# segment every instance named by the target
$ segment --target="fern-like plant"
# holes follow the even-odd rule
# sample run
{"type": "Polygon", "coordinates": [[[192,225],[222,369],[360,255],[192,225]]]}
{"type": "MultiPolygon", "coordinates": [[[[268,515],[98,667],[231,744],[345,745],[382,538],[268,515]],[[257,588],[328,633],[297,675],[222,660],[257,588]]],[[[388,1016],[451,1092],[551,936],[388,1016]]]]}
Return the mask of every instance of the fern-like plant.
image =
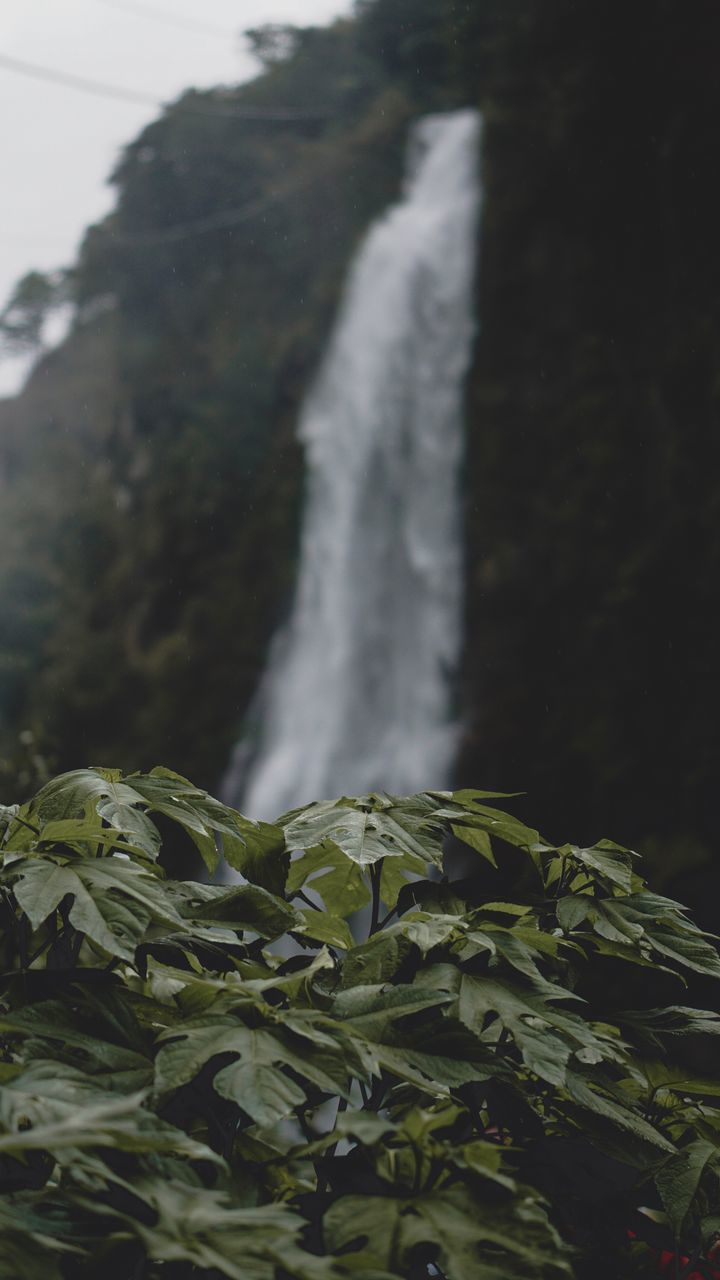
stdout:
{"type": "Polygon", "coordinates": [[[310,805],[267,824],[250,822],[177,775],[158,769],[124,778],[104,769],[74,772],[48,783],[29,803],[1,810],[0,937],[0,1276],[5,1280],[215,1280],[431,1280],[542,1280],[650,1275],[712,1276],[712,1249],[720,1227],[718,1016],[714,1010],[720,963],[715,947],[676,903],[647,890],[633,854],[616,844],[553,847],[481,792],[428,793],[401,799],[379,794],[310,805]],[[161,870],[159,821],[184,827],[214,875],[222,852],[237,884],[181,882],[161,870]],[[467,847],[482,873],[454,883],[444,874],[444,854],[453,842],[467,847]]]}

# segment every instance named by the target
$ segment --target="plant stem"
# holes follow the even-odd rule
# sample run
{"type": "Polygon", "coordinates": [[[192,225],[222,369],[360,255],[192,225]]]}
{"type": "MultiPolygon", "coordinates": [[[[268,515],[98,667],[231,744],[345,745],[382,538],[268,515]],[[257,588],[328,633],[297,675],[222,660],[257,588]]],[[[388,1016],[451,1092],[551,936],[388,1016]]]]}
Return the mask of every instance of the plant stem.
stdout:
{"type": "Polygon", "coordinates": [[[41,956],[43,952],[51,947],[58,939],[58,937],[62,937],[65,931],[63,930],[59,935],[55,932],[49,937],[28,957],[27,966],[28,967],[41,956]]]}
{"type": "Polygon", "coordinates": [[[379,917],[381,901],[380,897],[382,864],[382,860],[373,864],[370,870],[370,877],[372,893],[372,908],[370,928],[368,936],[372,936],[379,928],[379,917]]]}
{"type": "Polygon", "coordinates": [[[74,966],[78,959],[81,948],[85,938],[85,932],[77,931],[71,947],[71,955],[72,965],[74,966]]]}
{"type": "MultiPolygon", "coordinates": [[[[348,1108],[348,1099],[342,1096],[339,1100],[335,1118],[335,1125],[337,1125],[337,1117],[348,1108]]],[[[327,1173],[318,1179],[317,1192],[323,1194],[327,1188],[328,1184],[328,1178],[327,1173]]],[[[325,1151],[325,1161],[332,1159],[337,1151],[337,1141],[325,1151]]]]}
{"type": "Polygon", "coordinates": [[[297,1116],[298,1122],[305,1138],[308,1144],[312,1143],[315,1140],[316,1136],[308,1122],[306,1113],[303,1111],[297,1111],[297,1116]]]}
{"type": "Polygon", "coordinates": [[[304,892],[301,888],[293,895],[293,899],[298,898],[302,900],[307,906],[316,911],[319,909],[317,907],[304,892]]]}
{"type": "Polygon", "coordinates": [[[20,918],[18,930],[18,948],[20,957],[21,967],[24,971],[28,966],[28,946],[30,929],[28,919],[24,915],[20,918]]]}
{"type": "Polygon", "coordinates": [[[397,903],[383,918],[378,927],[378,931],[382,930],[389,921],[397,914],[398,910],[397,903]]]}
{"type": "Polygon", "coordinates": [[[11,817],[10,823],[17,822],[24,826],[36,835],[40,835],[40,829],[35,826],[23,818],[16,814],[11,817]]]}

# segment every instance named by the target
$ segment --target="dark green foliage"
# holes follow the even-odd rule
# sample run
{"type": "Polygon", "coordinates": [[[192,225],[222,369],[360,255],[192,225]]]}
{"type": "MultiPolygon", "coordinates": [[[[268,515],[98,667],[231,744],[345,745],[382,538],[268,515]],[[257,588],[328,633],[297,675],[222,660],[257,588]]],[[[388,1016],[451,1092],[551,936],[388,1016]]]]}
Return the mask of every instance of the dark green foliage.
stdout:
{"type": "Polygon", "coordinates": [[[662,1248],[683,1250],[700,1265],[715,1241],[720,1083],[707,1050],[720,1031],[720,1017],[699,1007],[687,985],[702,977],[714,1003],[720,956],[679,905],[647,890],[631,852],[611,842],[552,847],[480,792],[429,793],[402,799],[379,794],[312,805],[265,824],[251,823],[168,769],[147,774],[77,771],[48,782],[29,802],[1,810],[0,935],[0,1276],[13,1280],[196,1277],[262,1280],[424,1280],[498,1280],[645,1276],[662,1248]],[[159,820],[176,824],[195,843],[212,874],[220,854],[243,875],[232,885],[175,880],[161,870],[159,820]],[[486,867],[489,891],[447,879],[443,849],[453,837],[486,867]]]}
{"type": "Polygon", "coordinates": [[[660,883],[690,898],[709,926],[720,879],[712,866],[718,757],[717,584],[720,580],[718,417],[718,186],[714,159],[720,106],[720,9],[715,0],[544,0],[360,0],[352,16],[329,27],[255,33],[264,74],[236,91],[187,95],[129,146],[116,172],[117,207],[86,239],[74,277],[82,321],[62,351],[44,363],[16,405],[0,405],[0,661],[1,755],[11,757],[19,731],[32,729],[64,768],[110,759],[128,768],[168,757],[207,786],[219,778],[257,687],[273,628],[285,616],[293,585],[302,473],[292,426],[319,358],[350,258],[369,221],[397,195],[408,123],[424,111],[475,104],[484,110],[484,197],[477,298],[478,340],[468,383],[465,488],[467,643],[456,708],[466,730],[456,779],[523,779],[545,830],[560,812],[587,843],[606,825],[617,828],[652,857],[660,883]],[[298,121],[241,123],[223,114],[237,107],[291,104],[308,113],[298,121]]]}
{"type": "Polygon", "coordinates": [[[20,279],[0,314],[0,351],[22,352],[35,350],[41,346],[43,334],[43,325],[50,312],[69,297],[69,284],[66,273],[60,272],[49,274],[32,271],[20,279]]]}

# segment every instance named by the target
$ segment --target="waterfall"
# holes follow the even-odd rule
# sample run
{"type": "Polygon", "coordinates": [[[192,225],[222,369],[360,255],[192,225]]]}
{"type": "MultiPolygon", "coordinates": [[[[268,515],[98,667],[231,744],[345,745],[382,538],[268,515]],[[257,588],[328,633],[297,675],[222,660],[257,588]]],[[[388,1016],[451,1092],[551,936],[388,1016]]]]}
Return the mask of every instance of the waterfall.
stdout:
{"type": "Polygon", "coordinates": [[[479,193],[478,161],[480,122],[476,112],[464,110],[422,118],[412,129],[403,198],[371,226],[356,255],[323,363],[300,413],[299,436],[306,450],[307,480],[296,596],[288,626],[275,640],[258,699],[261,730],[256,755],[248,770],[248,742],[239,744],[223,784],[224,796],[250,816],[267,818],[312,800],[379,789],[399,794],[447,786],[459,732],[451,710],[451,684],[461,645],[462,575],[458,475],[462,452],[462,388],[473,336],[472,293],[479,193]]]}

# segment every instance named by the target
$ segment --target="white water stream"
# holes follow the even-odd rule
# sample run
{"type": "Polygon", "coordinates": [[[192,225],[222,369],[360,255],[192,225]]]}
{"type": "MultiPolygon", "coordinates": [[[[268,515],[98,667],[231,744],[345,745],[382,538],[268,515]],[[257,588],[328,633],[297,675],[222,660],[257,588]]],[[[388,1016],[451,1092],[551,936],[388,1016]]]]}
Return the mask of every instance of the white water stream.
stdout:
{"type": "Polygon", "coordinates": [[[422,118],[412,130],[403,198],[372,226],[358,250],[323,364],[302,408],[298,433],[306,449],[307,482],[296,595],[289,624],[275,641],[259,695],[260,737],[248,770],[248,742],[240,742],[223,784],[224,797],[250,816],[268,818],[311,800],[380,789],[397,794],[447,786],[456,746],[457,725],[451,711],[452,683],[461,645],[462,576],[458,473],[462,454],[462,390],[473,337],[472,298],[480,194],[478,168],[480,120],[467,110],[422,118]]]}

